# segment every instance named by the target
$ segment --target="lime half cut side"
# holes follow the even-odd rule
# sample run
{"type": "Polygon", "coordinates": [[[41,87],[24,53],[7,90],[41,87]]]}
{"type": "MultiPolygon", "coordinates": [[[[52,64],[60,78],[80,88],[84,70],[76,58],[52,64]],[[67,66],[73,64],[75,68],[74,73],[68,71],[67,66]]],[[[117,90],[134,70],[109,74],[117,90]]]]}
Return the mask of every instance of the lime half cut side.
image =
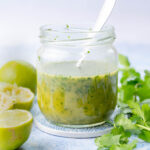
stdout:
{"type": "Polygon", "coordinates": [[[3,111],[11,109],[14,107],[14,103],[15,101],[5,94],[1,92],[0,93],[0,112],[3,111]]]}
{"type": "Polygon", "coordinates": [[[16,149],[22,145],[28,138],[30,134],[31,131],[33,118],[31,113],[25,110],[13,109],[15,110],[9,110],[0,112],[0,150],[12,150],[16,149]]]}
{"type": "Polygon", "coordinates": [[[34,98],[34,94],[33,93],[30,89],[21,87],[18,87],[18,86],[14,84],[4,83],[1,82],[0,85],[0,92],[1,92],[10,97],[10,100],[11,98],[14,102],[13,108],[22,109],[30,110],[32,106],[34,98]]]}

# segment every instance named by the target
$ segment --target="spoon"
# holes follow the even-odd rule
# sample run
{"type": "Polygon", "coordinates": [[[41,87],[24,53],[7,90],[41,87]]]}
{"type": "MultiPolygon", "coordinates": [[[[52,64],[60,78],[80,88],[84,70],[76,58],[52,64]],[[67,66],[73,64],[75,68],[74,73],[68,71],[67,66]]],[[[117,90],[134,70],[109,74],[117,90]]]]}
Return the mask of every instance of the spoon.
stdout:
{"type": "MultiPolygon", "coordinates": [[[[109,17],[115,5],[116,1],[117,0],[105,0],[105,1],[101,10],[98,17],[95,25],[92,30],[93,31],[100,31],[109,17]]],[[[85,48],[82,53],[82,54],[81,58],[77,61],[76,66],[76,67],[80,68],[80,67],[86,56],[89,50],[85,48]]],[[[94,36],[92,37],[94,37],[96,33],[92,35],[94,36]]]]}

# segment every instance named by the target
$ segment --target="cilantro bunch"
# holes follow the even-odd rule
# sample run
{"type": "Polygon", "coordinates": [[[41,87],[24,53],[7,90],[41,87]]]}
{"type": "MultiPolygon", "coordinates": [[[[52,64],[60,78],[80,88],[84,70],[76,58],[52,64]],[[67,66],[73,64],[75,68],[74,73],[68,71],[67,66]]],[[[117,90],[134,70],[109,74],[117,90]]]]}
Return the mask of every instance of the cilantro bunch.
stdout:
{"type": "Polygon", "coordinates": [[[144,72],[144,77],[142,77],[140,73],[133,68],[131,66],[129,61],[127,57],[120,54],[119,57],[120,65],[124,66],[123,67],[119,69],[119,74],[121,74],[120,82],[121,86],[118,89],[118,106],[120,110],[120,114],[117,115],[114,120],[112,129],[109,133],[95,139],[95,142],[98,147],[98,150],[133,150],[136,146],[138,140],[136,140],[130,141],[129,138],[133,135],[147,142],[150,142],[150,72],[146,70],[144,72]]]}

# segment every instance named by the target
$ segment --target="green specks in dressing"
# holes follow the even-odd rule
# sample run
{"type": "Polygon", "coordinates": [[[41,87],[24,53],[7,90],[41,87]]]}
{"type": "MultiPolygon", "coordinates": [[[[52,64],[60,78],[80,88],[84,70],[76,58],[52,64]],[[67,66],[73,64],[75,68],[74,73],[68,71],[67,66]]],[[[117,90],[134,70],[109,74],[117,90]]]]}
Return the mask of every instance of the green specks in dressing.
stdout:
{"type": "Polygon", "coordinates": [[[117,101],[117,71],[106,75],[100,75],[89,77],[72,77],[56,76],[52,76],[48,74],[38,72],[38,77],[38,103],[40,108],[42,112],[48,120],[59,124],[74,125],[84,125],[98,123],[108,119],[108,118],[112,113],[115,108],[117,101]]]}

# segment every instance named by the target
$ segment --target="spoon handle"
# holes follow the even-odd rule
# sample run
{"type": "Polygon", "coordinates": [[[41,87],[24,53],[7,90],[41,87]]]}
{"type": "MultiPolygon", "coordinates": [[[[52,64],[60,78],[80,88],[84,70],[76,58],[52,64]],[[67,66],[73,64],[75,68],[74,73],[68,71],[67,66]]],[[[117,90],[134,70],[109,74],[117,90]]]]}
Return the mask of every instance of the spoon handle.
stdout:
{"type": "Polygon", "coordinates": [[[115,5],[116,1],[117,0],[105,0],[105,1],[101,10],[98,17],[95,25],[93,29],[93,31],[100,31],[103,26],[109,17],[115,5]]]}
{"type": "MultiPolygon", "coordinates": [[[[111,13],[113,8],[114,8],[116,1],[117,0],[105,0],[105,1],[101,10],[98,17],[95,25],[92,30],[95,31],[100,31],[103,26],[107,20],[111,13]]],[[[80,68],[81,65],[85,58],[87,54],[88,50],[89,49],[85,48],[82,53],[82,54],[81,58],[77,61],[76,66],[76,67],[80,68]]],[[[96,33],[92,35],[94,37],[96,33]]],[[[90,35],[91,34],[87,35],[90,36],[90,35]]]]}

